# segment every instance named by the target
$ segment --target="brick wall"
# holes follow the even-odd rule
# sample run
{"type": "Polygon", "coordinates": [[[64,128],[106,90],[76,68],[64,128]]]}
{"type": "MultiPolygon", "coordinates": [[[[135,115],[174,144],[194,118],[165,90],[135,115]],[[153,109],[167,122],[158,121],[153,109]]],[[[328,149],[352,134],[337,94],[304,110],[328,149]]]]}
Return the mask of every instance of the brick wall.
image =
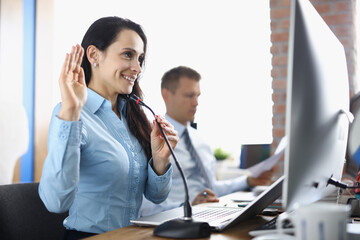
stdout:
{"type": "MultiPolygon", "coordinates": [[[[285,124],[286,98],[287,64],[288,42],[289,32],[290,0],[270,0],[271,34],[272,48],[271,46],[272,60],[272,83],[273,93],[272,98],[274,103],[273,108],[273,135],[272,152],[285,134],[285,124]]],[[[348,64],[348,69],[350,89],[350,97],[359,91],[355,79],[356,53],[355,26],[355,18],[356,0],[311,0],[311,2],[344,46],[348,64]]],[[[282,171],[282,167],[280,164],[280,171],[282,171]]]]}

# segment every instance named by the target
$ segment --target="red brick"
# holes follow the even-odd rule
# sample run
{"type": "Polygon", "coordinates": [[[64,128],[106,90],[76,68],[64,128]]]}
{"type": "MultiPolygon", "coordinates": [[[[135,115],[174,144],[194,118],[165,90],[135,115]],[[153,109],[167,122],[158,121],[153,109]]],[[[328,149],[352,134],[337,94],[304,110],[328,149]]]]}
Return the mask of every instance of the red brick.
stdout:
{"type": "Polygon", "coordinates": [[[285,136],[285,128],[274,128],[273,131],[273,137],[281,137],[285,136]]]}
{"type": "Polygon", "coordinates": [[[335,28],[335,32],[336,36],[344,36],[342,37],[347,36],[351,36],[352,30],[352,28],[348,25],[344,25],[340,26],[336,26],[335,28]]]}
{"type": "Polygon", "coordinates": [[[289,33],[287,32],[284,32],[280,33],[272,33],[271,36],[271,41],[274,42],[279,42],[288,41],[289,35],[289,33]]]}
{"type": "Polygon", "coordinates": [[[336,12],[349,11],[350,9],[350,1],[348,0],[347,1],[337,2],[334,4],[334,11],[336,12]]]}
{"type": "Polygon", "coordinates": [[[274,126],[279,125],[277,123],[277,121],[278,123],[277,118],[273,117],[272,120],[272,126],[274,126]]]}
{"type": "Polygon", "coordinates": [[[281,118],[281,124],[284,125],[286,124],[286,117],[285,116],[281,118]]]}
{"type": "Polygon", "coordinates": [[[272,88],[275,89],[279,89],[286,90],[287,83],[286,80],[278,80],[274,79],[272,82],[272,88]]]}
{"type": "Polygon", "coordinates": [[[315,5],[321,2],[329,2],[330,3],[335,1],[333,0],[310,0],[310,3],[311,1],[313,5],[315,5]]]}
{"type": "Polygon", "coordinates": [[[280,9],[271,9],[270,15],[271,17],[271,19],[288,18],[290,15],[290,9],[288,8],[282,8],[280,9]]]}
{"type": "Polygon", "coordinates": [[[281,78],[282,77],[286,77],[287,75],[287,68],[285,67],[283,68],[281,68],[280,73],[281,78]]]}
{"type": "Polygon", "coordinates": [[[290,25],[290,20],[289,19],[285,19],[280,22],[281,28],[281,29],[286,30],[288,30],[290,25]]]}
{"type": "Polygon", "coordinates": [[[281,93],[277,92],[276,92],[272,94],[272,100],[273,102],[277,102],[281,100],[281,93]]]}
{"type": "Polygon", "coordinates": [[[352,48],[353,46],[353,41],[347,37],[338,37],[338,38],[343,46],[344,46],[345,49],[352,48]]]}
{"type": "Polygon", "coordinates": [[[282,53],[288,53],[288,44],[286,43],[287,44],[283,44],[282,49],[282,53]]]}
{"type": "Polygon", "coordinates": [[[352,20],[349,14],[337,14],[333,15],[323,16],[324,21],[329,25],[342,24],[348,24],[352,23],[352,20]]]}
{"type": "Polygon", "coordinates": [[[286,101],[286,89],[277,89],[275,90],[278,98],[278,101],[275,103],[285,103],[286,101]]]}
{"type": "Polygon", "coordinates": [[[273,56],[272,61],[273,66],[283,66],[287,64],[287,56],[273,56]]]}
{"type": "Polygon", "coordinates": [[[281,0],[281,6],[286,7],[286,6],[290,6],[290,2],[292,1],[288,0],[281,0]]]}
{"type": "Polygon", "coordinates": [[[320,4],[314,5],[315,9],[317,10],[319,14],[322,14],[331,12],[331,4],[327,3],[322,3],[324,4],[320,4]]]}
{"type": "Polygon", "coordinates": [[[280,53],[279,52],[279,48],[278,44],[273,44],[270,49],[270,52],[275,55],[276,54],[280,53]]]}
{"type": "Polygon", "coordinates": [[[270,24],[271,30],[273,32],[275,32],[280,29],[278,29],[278,25],[279,25],[277,21],[273,21],[273,19],[270,24]]]}
{"type": "Polygon", "coordinates": [[[278,72],[276,68],[275,70],[274,67],[271,71],[271,76],[272,78],[276,78],[278,76],[278,72]]]}
{"type": "Polygon", "coordinates": [[[270,0],[270,7],[273,8],[278,6],[278,2],[280,1],[277,0],[270,0]]]}

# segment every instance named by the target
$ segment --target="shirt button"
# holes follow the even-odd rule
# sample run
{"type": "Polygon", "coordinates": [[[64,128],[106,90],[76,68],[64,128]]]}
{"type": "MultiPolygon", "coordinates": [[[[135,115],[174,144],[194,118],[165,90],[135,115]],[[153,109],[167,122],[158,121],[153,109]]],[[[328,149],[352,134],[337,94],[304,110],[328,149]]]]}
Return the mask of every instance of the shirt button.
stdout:
{"type": "Polygon", "coordinates": [[[67,138],[68,137],[64,134],[61,134],[60,137],[62,140],[66,140],[67,138]]]}
{"type": "Polygon", "coordinates": [[[62,124],[62,129],[68,129],[68,125],[64,124],[62,124]]]}

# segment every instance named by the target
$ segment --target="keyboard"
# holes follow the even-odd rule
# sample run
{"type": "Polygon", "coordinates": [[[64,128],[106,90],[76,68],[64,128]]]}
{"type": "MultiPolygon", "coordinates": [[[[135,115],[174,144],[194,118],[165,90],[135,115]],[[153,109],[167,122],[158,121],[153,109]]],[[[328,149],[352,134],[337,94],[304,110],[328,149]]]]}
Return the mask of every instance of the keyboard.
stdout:
{"type": "MultiPolygon", "coordinates": [[[[253,230],[249,232],[249,235],[253,236],[257,236],[265,234],[270,234],[277,233],[276,226],[276,219],[278,218],[273,218],[273,219],[259,226],[253,230]]],[[[294,228],[290,221],[286,220],[284,220],[282,228],[283,228],[283,232],[287,234],[294,234],[294,228]]]]}
{"type": "Polygon", "coordinates": [[[226,221],[230,219],[240,211],[243,209],[239,208],[217,208],[213,207],[215,208],[208,208],[204,210],[197,212],[193,213],[193,218],[197,221],[207,222],[210,224],[216,222],[221,222],[219,223],[226,221]]]}

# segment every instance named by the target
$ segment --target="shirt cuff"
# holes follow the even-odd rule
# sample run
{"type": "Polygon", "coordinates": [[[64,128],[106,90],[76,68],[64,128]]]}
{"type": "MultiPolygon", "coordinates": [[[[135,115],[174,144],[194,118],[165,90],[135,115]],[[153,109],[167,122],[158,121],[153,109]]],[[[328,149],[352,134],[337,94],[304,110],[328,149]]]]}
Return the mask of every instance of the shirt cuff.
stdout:
{"type": "Polygon", "coordinates": [[[167,171],[162,175],[157,175],[153,169],[153,159],[151,158],[148,164],[148,177],[151,184],[151,181],[154,181],[154,183],[161,183],[168,182],[171,177],[172,177],[172,173],[173,171],[171,161],[170,163],[167,171]]]}
{"type": "Polygon", "coordinates": [[[82,121],[66,121],[61,119],[56,115],[53,120],[53,124],[49,130],[50,131],[53,138],[56,139],[56,138],[61,142],[67,142],[68,145],[79,145],[81,140],[81,135],[82,125],[83,125],[82,121]]]}

